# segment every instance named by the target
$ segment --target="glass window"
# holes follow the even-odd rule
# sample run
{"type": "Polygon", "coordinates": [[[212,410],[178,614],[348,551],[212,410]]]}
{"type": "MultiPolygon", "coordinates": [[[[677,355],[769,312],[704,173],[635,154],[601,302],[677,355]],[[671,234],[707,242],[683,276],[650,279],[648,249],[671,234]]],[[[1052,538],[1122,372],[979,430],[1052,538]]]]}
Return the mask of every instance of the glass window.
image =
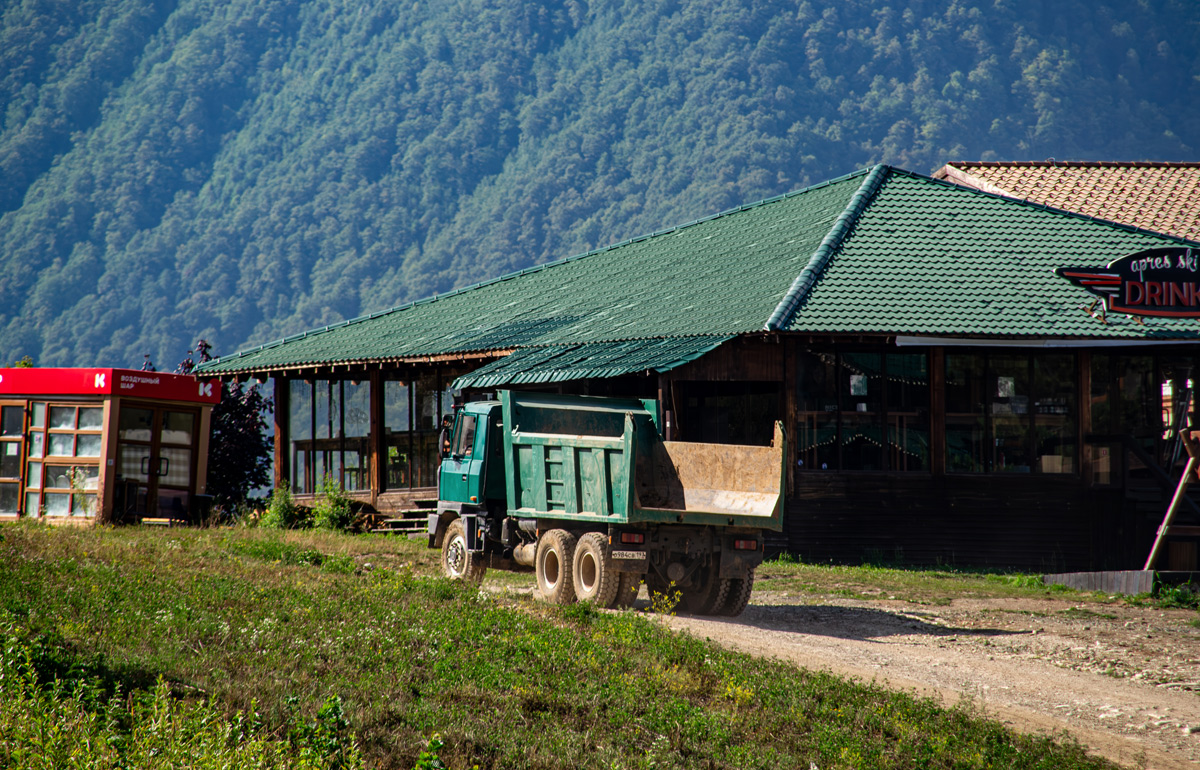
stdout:
{"type": "Polygon", "coordinates": [[[98,434],[80,434],[77,436],[75,457],[99,457],[101,453],[101,436],[98,434]]]}
{"type": "Polygon", "coordinates": [[[46,407],[46,403],[35,402],[32,406],[31,426],[37,428],[45,428],[46,407]]]}
{"type": "Polygon", "coordinates": [[[103,409],[99,407],[81,407],[78,412],[78,428],[81,430],[101,430],[103,425],[103,409]]]}
{"type": "Polygon", "coordinates": [[[288,384],[289,389],[288,408],[289,439],[291,444],[291,488],[298,493],[308,493],[314,491],[315,486],[311,479],[310,457],[313,451],[313,385],[303,380],[291,380],[288,384]]]}
{"type": "Polygon", "coordinates": [[[28,488],[37,489],[41,488],[42,467],[42,463],[32,461],[28,463],[26,484],[28,488]]]}
{"type": "Polygon", "coordinates": [[[928,358],[924,353],[887,354],[885,358],[888,431],[889,468],[897,470],[927,470],[929,466],[929,440],[930,424],[928,358]]]}
{"type": "Polygon", "coordinates": [[[49,450],[50,456],[63,457],[69,457],[74,456],[74,434],[58,434],[50,433],[49,450]]]}
{"type": "Polygon", "coordinates": [[[947,353],[945,357],[945,399],[946,467],[948,472],[983,472],[985,468],[986,397],[984,392],[985,380],[984,359],[982,355],[970,354],[947,353]]]}
{"type": "Polygon", "coordinates": [[[130,407],[121,407],[118,430],[120,439],[124,441],[135,441],[148,442],[152,441],[153,410],[130,407]]]}
{"type": "Polygon", "coordinates": [[[26,499],[25,516],[37,516],[41,515],[41,494],[38,492],[27,492],[26,499]]]}
{"type": "Polygon", "coordinates": [[[991,414],[993,437],[992,470],[998,472],[1030,473],[1033,465],[1029,437],[1031,423],[1030,412],[1031,401],[1030,362],[1028,355],[999,354],[990,357],[989,385],[992,402],[991,414]]]}
{"type": "Polygon", "coordinates": [[[195,415],[190,412],[181,412],[165,411],[162,416],[162,425],[160,435],[161,442],[173,444],[191,445],[194,426],[195,415]]]}
{"type": "Polygon", "coordinates": [[[50,493],[45,495],[45,510],[47,516],[69,516],[71,509],[71,495],[60,493],[50,493]]]}
{"type": "Polygon", "coordinates": [[[34,432],[30,434],[30,446],[29,453],[30,457],[39,458],[43,457],[44,441],[44,434],[40,432],[34,432]]]}
{"type": "Polygon", "coordinates": [[[848,470],[880,470],[882,463],[882,442],[881,429],[882,407],[882,372],[881,355],[874,353],[845,353],[840,356],[841,366],[838,373],[841,409],[841,434],[842,468],[848,470]]]}
{"type": "Polygon", "coordinates": [[[164,485],[171,486],[187,487],[190,483],[190,467],[191,449],[176,447],[161,447],[159,462],[159,483],[164,485]]]}
{"type": "Polygon", "coordinates": [[[1073,355],[1040,355],[1034,357],[1034,454],[1036,471],[1043,473],[1075,474],[1077,459],[1077,405],[1075,360],[1073,355]]]}
{"type": "Polygon", "coordinates": [[[24,419],[24,406],[11,405],[0,407],[0,435],[5,436],[12,436],[19,437],[23,435],[24,429],[23,423],[24,419]]]}
{"type": "Polygon", "coordinates": [[[75,429],[75,407],[54,406],[50,408],[50,427],[53,429],[75,429]]]}
{"type": "Polygon", "coordinates": [[[20,495],[20,489],[19,484],[13,483],[0,483],[0,514],[17,514],[20,495]]]}
{"type": "Polygon", "coordinates": [[[11,478],[19,478],[21,466],[21,443],[18,441],[5,441],[0,443],[0,477],[11,478]]]}
{"type": "Polygon", "coordinates": [[[119,448],[118,473],[122,478],[134,480],[142,484],[148,484],[149,480],[150,447],[134,444],[121,444],[119,448]]]}
{"type": "Polygon", "coordinates": [[[370,462],[370,383],[366,381],[345,381],[343,385],[343,429],[345,437],[343,451],[344,474],[343,485],[347,491],[365,490],[370,488],[369,466],[370,462]]]}
{"type": "Polygon", "coordinates": [[[391,489],[409,488],[410,484],[410,465],[409,461],[411,449],[410,420],[410,387],[406,382],[388,380],[384,382],[384,424],[386,451],[386,488],[391,489]]]}
{"type": "Polygon", "coordinates": [[[459,419],[456,427],[453,454],[459,457],[466,458],[470,457],[473,453],[477,419],[475,415],[463,414],[459,419]]]}
{"type": "Polygon", "coordinates": [[[806,470],[892,470],[923,471],[929,469],[929,436],[930,424],[928,358],[926,352],[888,353],[869,351],[846,351],[840,352],[808,350],[800,354],[798,364],[798,466],[806,470]]]}

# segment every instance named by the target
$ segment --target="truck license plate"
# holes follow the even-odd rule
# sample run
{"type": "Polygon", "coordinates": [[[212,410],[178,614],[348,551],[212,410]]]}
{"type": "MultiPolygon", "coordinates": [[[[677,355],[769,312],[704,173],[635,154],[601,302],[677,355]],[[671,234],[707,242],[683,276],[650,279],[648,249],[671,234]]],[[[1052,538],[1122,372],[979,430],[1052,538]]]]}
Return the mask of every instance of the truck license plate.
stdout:
{"type": "Polygon", "coordinates": [[[612,559],[631,560],[629,559],[637,560],[646,559],[646,552],[641,551],[613,550],[611,553],[612,559]]]}

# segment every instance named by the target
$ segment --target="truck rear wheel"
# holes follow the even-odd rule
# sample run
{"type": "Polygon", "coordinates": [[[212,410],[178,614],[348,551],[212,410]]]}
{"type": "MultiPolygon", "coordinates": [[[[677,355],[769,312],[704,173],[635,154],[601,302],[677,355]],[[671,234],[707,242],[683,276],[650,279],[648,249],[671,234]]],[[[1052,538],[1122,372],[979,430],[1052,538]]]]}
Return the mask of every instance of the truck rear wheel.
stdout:
{"type": "Polygon", "coordinates": [[[572,578],[575,595],[578,600],[589,602],[603,608],[614,608],[620,584],[620,574],[614,568],[606,536],[597,532],[590,532],[580,538],[575,549],[572,565],[572,578]]]}
{"type": "Polygon", "coordinates": [[[538,587],[545,601],[555,604],[564,605],[572,603],[576,599],[572,575],[572,569],[576,540],[575,536],[565,530],[555,529],[544,534],[539,541],[535,559],[535,568],[538,587]]]}
{"type": "Polygon", "coordinates": [[[620,575],[616,597],[614,601],[613,607],[618,609],[632,607],[637,599],[642,578],[642,574],[623,572],[618,574],[620,575]]]}
{"type": "Polygon", "coordinates": [[[740,615],[747,605],[752,592],[754,577],[754,571],[750,570],[747,577],[728,579],[729,587],[725,603],[716,610],[715,614],[730,617],[735,617],[740,615]]]}
{"type": "Polygon", "coordinates": [[[443,540],[441,554],[441,564],[444,574],[451,579],[462,580],[474,583],[482,582],[486,569],[482,556],[468,551],[464,526],[461,519],[455,519],[448,526],[443,540]]]}
{"type": "Polygon", "coordinates": [[[731,581],[719,578],[719,571],[715,563],[698,569],[693,579],[693,585],[682,589],[681,606],[687,613],[695,615],[714,615],[726,602],[731,581]]]}

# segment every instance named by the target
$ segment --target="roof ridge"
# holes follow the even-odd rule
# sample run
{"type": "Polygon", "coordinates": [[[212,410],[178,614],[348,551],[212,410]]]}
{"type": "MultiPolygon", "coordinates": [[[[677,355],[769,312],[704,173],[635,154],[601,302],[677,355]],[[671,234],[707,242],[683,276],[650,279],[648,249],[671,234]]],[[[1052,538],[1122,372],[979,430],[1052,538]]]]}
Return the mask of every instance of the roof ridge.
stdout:
{"type": "Polygon", "coordinates": [[[892,167],[879,163],[869,171],[858,189],[801,271],[764,325],[764,330],[775,331],[782,329],[788,324],[799,305],[815,283],[831,256],[844,239],[881,186],[892,167]]]}
{"type": "Polygon", "coordinates": [[[418,299],[393,307],[321,327],[315,328],[212,359],[197,368],[198,372],[202,366],[214,367],[228,359],[236,359],[272,348],[292,340],[371,320],[417,306],[466,293],[497,283],[571,262],[652,238],[671,234],[690,227],[777,202],[841,183],[860,175],[869,174],[872,169],[863,168],[835,178],[755,202],[743,204],[675,226],[629,238],[613,244],[593,249],[589,251],[528,267],[447,292],[418,299]]]}

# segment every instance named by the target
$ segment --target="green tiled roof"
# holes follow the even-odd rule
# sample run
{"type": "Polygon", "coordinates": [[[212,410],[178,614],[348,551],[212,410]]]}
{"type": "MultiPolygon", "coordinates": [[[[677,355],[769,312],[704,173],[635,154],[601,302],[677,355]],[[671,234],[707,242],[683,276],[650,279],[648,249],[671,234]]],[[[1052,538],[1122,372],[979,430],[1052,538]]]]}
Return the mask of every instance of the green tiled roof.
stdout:
{"type": "MultiPolygon", "coordinates": [[[[591,344],[641,340],[652,363],[660,340],[709,336],[724,338],[769,329],[801,332],[1041,338],[1198,339],[1200,326],[1195,320],[1147,319],[1143,325],[1125,317],[1109,316],[1106,323],[1086,313],[1094,297],[1052,273],[1057,266],[1103,266],[1117,258],[1149,247],[1185,243],[1177,239],[984,193],[881,165],[811,188],[335,326],[318,329],[203,364],[205,373],[263,372],[286,367],[395,360],[408,357],[568,345],[572,351],[528,353],[508,364],[492,364],[511,377],[522,360],[532,367],[561,356],[576,356],[568,371],[624,372],[657,367],[633,360],[607,367],[609,355],[631,355],[626,347],[591,344]]],[[[566,368],[550,366],[536,376],[566,377],[566,368]]]]}
{"type": "Polygon", "coordinates": [[[865,171],[806,190],[719,214],[713,217],[508,276],[335,326],[319,329],[206,363],[205,373],[255,372],[291,366],[391,360],[412,356],[508,349],[527,346],[702,335],[732,335],[760,330],[862,182],[865,171]]]}
{"type": "Polygon", "coordinates": [[[523,348],[455,380],[454,388],[474,387],[487,388],[510,384],[557,382],[578,379],[609,378],[647,371],[665,372],[693,360],[714,349],[732,337],[720,335],[639,340],[630,340],[569,345],[556,345],[523,348]]]}
{"type": "Polygon", "coordinates": [[[1100,268],[1115,259],[1151,247],[1187,243],[1178,239],[948,184],[892,168],[874,195],[783,328],[793,331],[875,333],[907,335],[1059,338],[1198,339],[1200,324],[1195,320],[1144,319],[1144,324],[1123,315],[1109,315],[1104,321],[1086,312],[1096,297],[1054,274],[1056,267],[1093,266],[1100,268]]]}

